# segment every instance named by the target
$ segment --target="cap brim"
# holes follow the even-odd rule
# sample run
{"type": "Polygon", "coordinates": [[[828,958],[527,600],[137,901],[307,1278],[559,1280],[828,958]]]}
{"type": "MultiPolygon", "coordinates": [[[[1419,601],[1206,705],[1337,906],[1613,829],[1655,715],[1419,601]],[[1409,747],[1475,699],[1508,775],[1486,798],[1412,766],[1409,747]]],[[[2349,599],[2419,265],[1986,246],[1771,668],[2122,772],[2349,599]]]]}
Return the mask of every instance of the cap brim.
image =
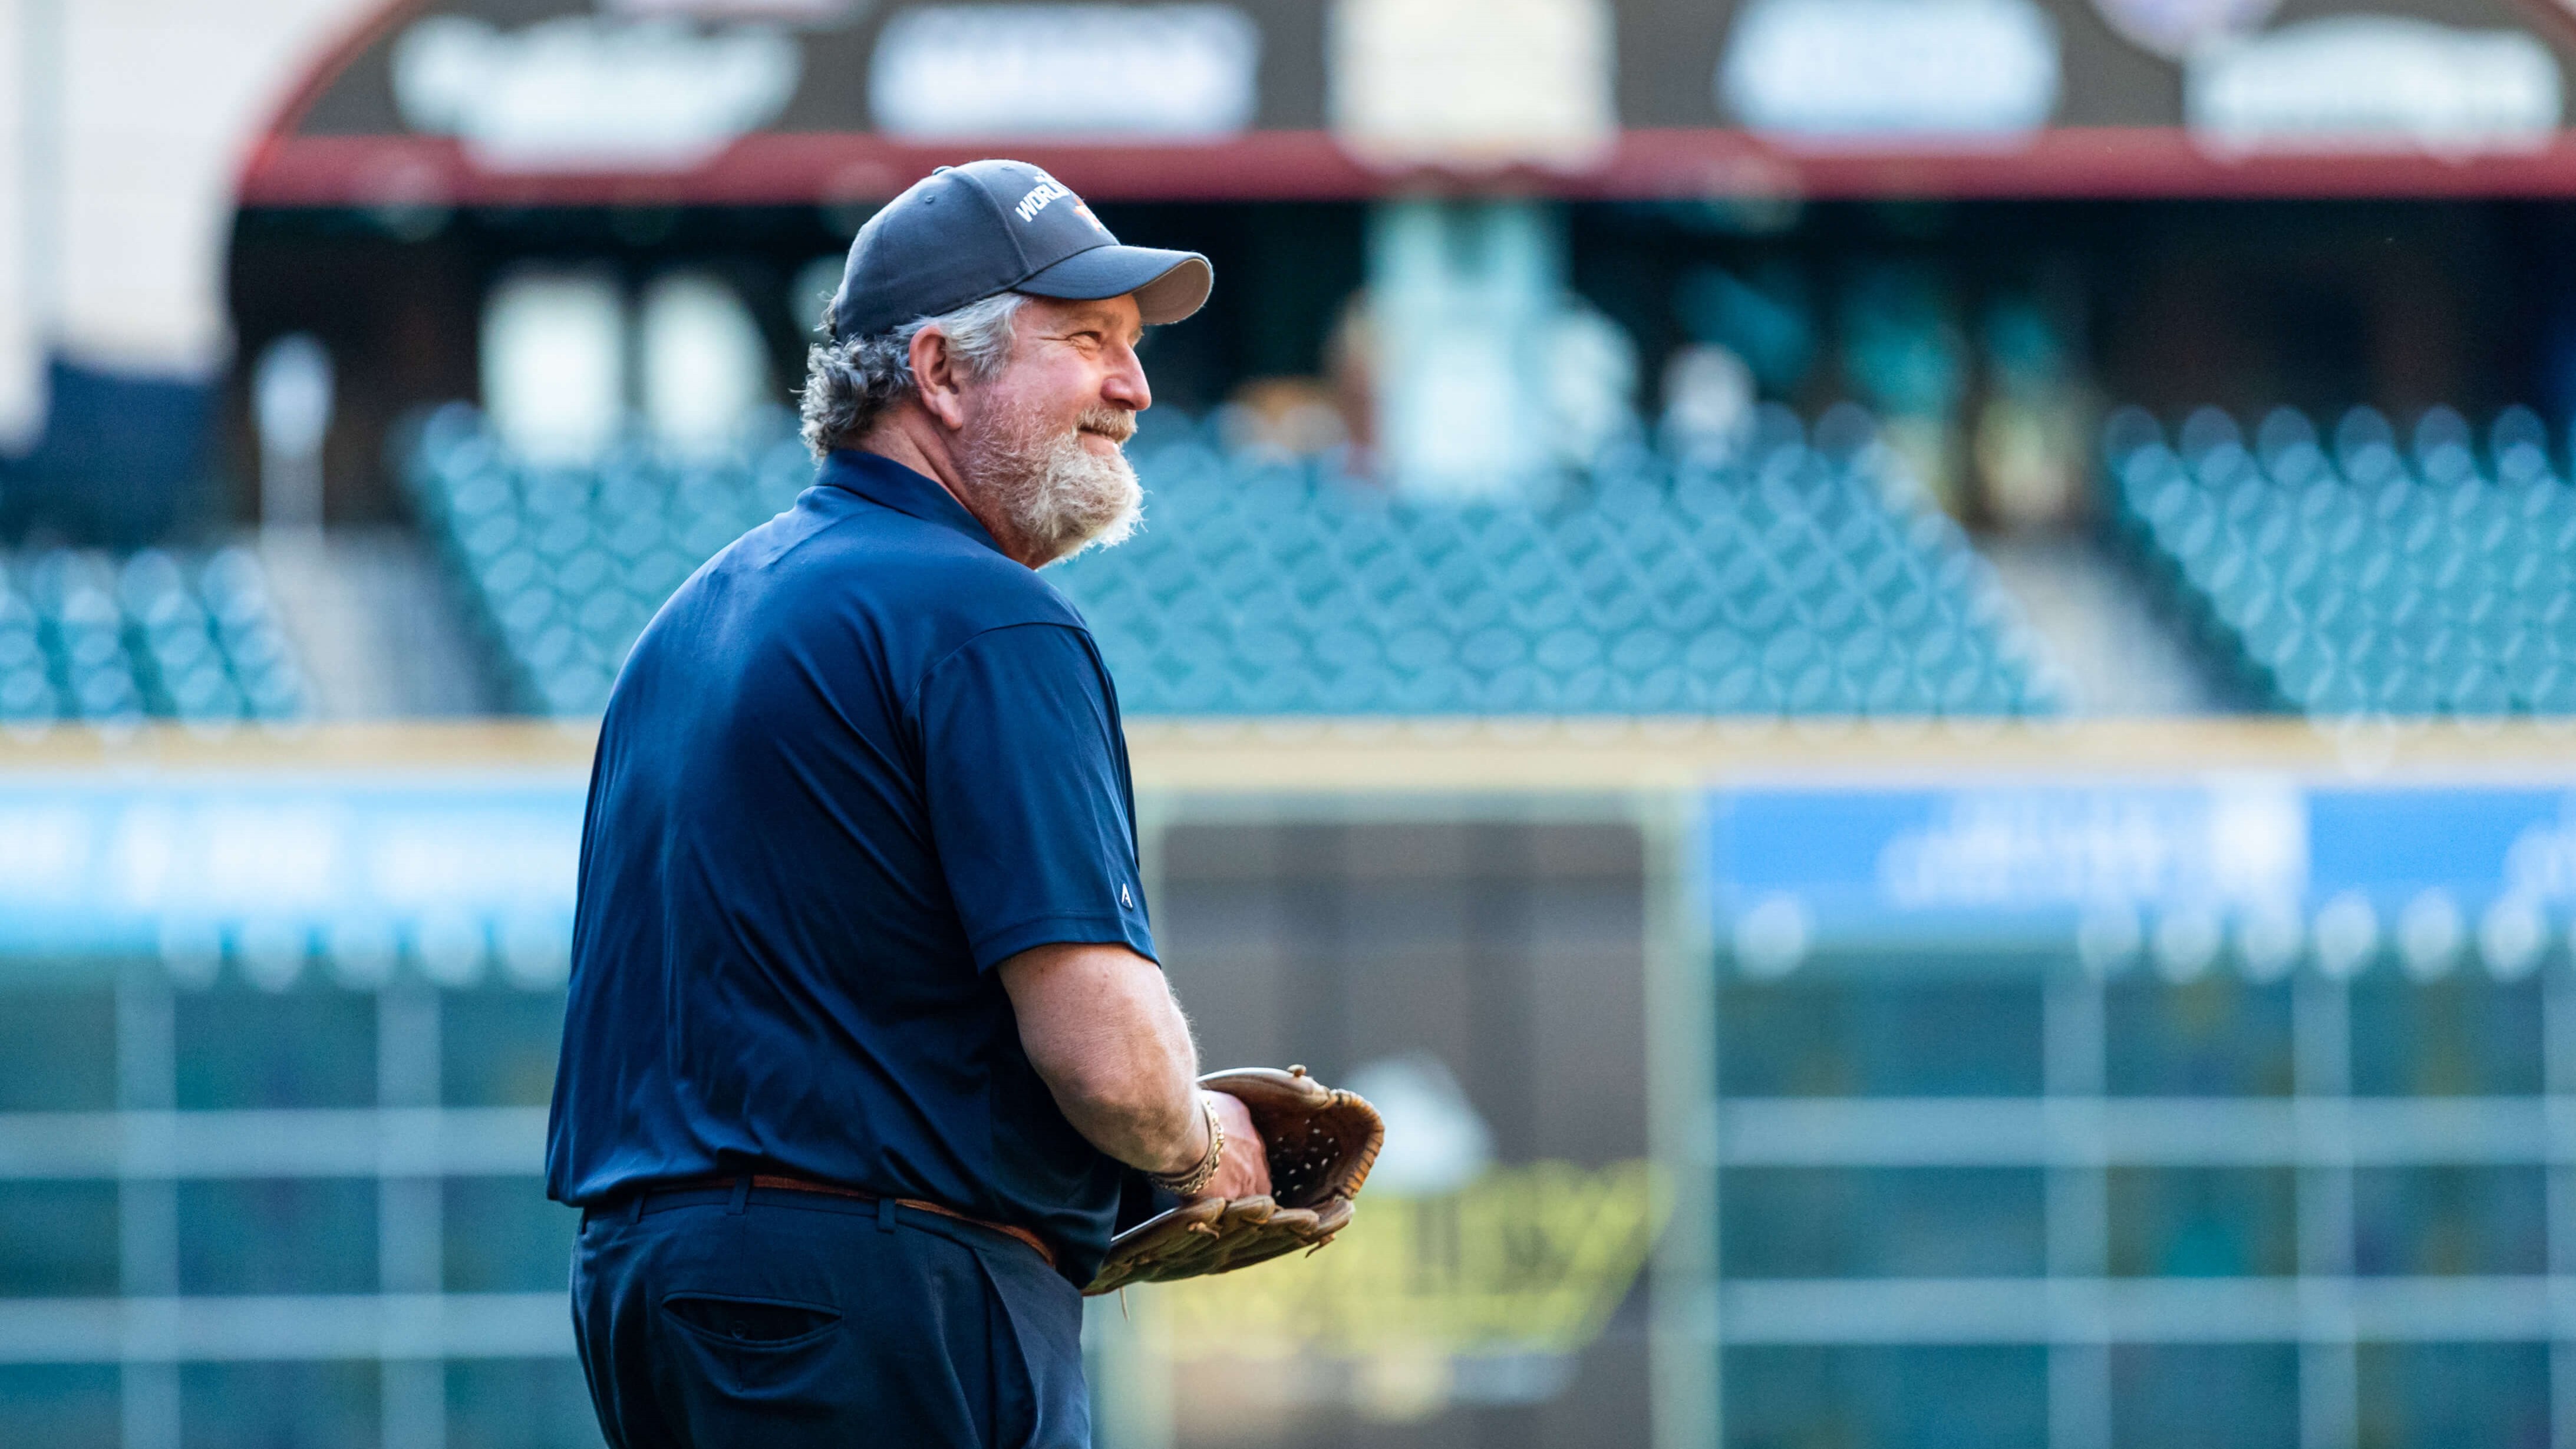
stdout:
{"type": "Polygon", "coordinates": [[[1011,290],[1064,300],[1092,300],[1134,294],[1144,323],[1157,326],[1182,320],[1198,311],[1212,290],[1212,266],[1202,254],[1109,243],[1079,252],[1037,272],[1011,290]]]}

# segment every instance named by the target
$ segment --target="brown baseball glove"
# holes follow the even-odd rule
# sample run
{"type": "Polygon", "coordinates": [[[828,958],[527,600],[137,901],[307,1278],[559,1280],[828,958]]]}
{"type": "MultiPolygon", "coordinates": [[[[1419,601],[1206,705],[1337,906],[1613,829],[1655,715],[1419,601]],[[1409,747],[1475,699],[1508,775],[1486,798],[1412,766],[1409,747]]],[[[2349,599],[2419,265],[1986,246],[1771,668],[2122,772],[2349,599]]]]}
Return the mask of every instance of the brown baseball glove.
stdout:
{"type": "Polygon", "coordinates": [[[1384,1140],[1383,1120],[1367,1101],[1347,1091],[1324,1087],[1297,1065],[1286,1071],[1260,1068],[1214,1072],[1199,1078],[1201,1088],[1233,1095],[1243,1103],[1265,1146],[1273,1193],[1232,1199],[1196,1197],[1118,1234],[1086,1295],[1106,1294],[1133,1283],[1169,1281],[1233,1271],[1298,1249],[1319,1249],[1352,1220],[1353,1203],[1384,1140]]]}

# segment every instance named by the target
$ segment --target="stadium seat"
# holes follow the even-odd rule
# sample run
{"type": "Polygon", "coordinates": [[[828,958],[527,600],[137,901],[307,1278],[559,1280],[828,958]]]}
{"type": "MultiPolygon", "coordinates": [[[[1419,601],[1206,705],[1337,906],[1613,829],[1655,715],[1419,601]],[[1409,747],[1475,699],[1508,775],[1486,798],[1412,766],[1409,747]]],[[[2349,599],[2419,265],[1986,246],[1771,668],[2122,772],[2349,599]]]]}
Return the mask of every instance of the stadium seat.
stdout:
{"type": "Polygon", "coordinates": [[[0,564],[0,723],[22,731],[66,720],[111,725],[165,717],[202,725],[293,719],[307,712],[307,690],[254,556],[237,548],[208,554],[148,549],[120,558],[96,551],[55,548],[30,551],[0,564]]]}
{"type": "Polygon", "coordinates": [[[2546,429],[2529,409],[2507,409],[2489,424],[2481,452],[2477,431],[2457,410],[2437,407],[2420,416],[2404,436],[2377,410],[2353,408],[2325,434],[2303,414],[2280,408],[2259,422],[2249,451],[2234,420],[2212,408],[2193,412],[2169,442],[2155,418],[2124,408],[2104,428],[2104,460],[2117,515],[2147,568],[2258,703],[2314,715],[2495,716],[2576,710],[2576,619],[2570,619],[2569,584],[2576,576],[2576,492],[2552,470],[2546,429]]]}
{"type": "MultiPolygon", "coordinates": [[[[1320,459],[1226,449],[1213,426],[1159,412],[1130,449],[1149,496],[1147,525],[1123,547],[1088,554],[1048,573],[1089,618],[1131,715],[1602,714],[2025,714],[2054,707],[2035,675],[2028,632],[1958,528],[1921,501],[1856,409],[1836,414],[1814,445],[1797,417],[1770,407],[1735,454],[1673,461],[1639,444],[1616,446],[1554,501],[1432,505],[1393,498],[1320,459]]],[[[813,470],[782,415],[770,440],[723,460],[662,461],[648,447],[623,445],[590,470],[527,466],[504,455],[472,410],[446,408],[424,427],[406,470],[416,496],[480,612],[524,709],[567,717],[597,714],[626,652],[655,608],[706,556],[793,500],[813,470]]]]}

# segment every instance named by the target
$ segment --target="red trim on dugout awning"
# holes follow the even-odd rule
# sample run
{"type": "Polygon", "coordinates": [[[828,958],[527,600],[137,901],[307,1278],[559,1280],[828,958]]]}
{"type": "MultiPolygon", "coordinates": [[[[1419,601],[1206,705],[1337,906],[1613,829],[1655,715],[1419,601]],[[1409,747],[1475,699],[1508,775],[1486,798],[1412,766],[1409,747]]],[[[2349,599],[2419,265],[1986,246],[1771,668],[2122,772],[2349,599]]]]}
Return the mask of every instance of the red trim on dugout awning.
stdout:
{"type": "Polygon", "coordinates": [[[307,114],[322,96],[366,50],[391,34],[399,23],[428,8],[434,0],[383,0],[376,8],[349,21],[306,67],[296,84],[285,93],[263,134],[261,148],[298,130],[307,114]]]}
{"type": "Polygon", "coordinates": [[[1042,165],[1087,196],[1102,200],[1359,199],[1429,190],[1540,194],[1586,199],[1776,196],[1846,198],[2576,196],[2576,135],[2564,134],[2539,152],[2451,161],[2420,155],[2272,155],[2232,162],[2213,158],[2177,128],[2059,128],[2011,150],[1846,154],[1787,151],[1742,132],[1717,129],[1634,130],[1623,134],[1606,163],[1573,173],[1522,167],[1483,172],[1377,169],[1358,161],[1324,131],[1258,132],[1215,145],[908,144],[870,134],[762,133],[743,138],[703,165],[676,173],[520,173],[485,170],[454,139],[421,137],[272,135],[258,147],[245,170],[240,200],[254,206],[373,206],[426,203],[473,206],[826,204],[887,198],[936,165],[1002,152],[1042,165]]]}
{"type": "Polygon", "coordinates": [[[2179,128],[2065,127],[2045,131],[2025,147],[1987,151],[1845,154],[1785,151],[1739,131],[1630,131],[1591,194],[1612,197],[1795,195],[1820,199],[1955,198],[2324,198],[2524,196],[2576,196],[2576,133],[2561,132],[2544,150],[2450,161],[2422,154],[2272,154],[2231,161],[2214,157],[2179,128]]]}
{"type": "Polygon", "coordinates": [[[325,206],[425,202],[505,206],[653,204],[719,205],[835,203],[889,198],[936,166],[1002,153],[1042,165],[1092,199],[1192,199],[1325,198],[1374,194],[1377,179],[1319,132],[1265,132],[1215,146],[914,145],[862,133],[758,133],[738,140],[698,168],[666,172],[505,172],[478,167],[460,143],[444,137],[273,136],[252,159],[241,186],[244,205],[325,206]]]}

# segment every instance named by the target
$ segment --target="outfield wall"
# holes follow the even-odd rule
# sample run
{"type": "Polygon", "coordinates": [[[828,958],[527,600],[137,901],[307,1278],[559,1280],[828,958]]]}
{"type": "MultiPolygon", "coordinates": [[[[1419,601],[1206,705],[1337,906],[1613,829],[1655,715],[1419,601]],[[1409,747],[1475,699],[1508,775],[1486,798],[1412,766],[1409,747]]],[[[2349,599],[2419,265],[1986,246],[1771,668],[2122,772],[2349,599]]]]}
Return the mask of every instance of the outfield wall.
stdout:
{"type": "MultiPolygon", "coordinates": [[[[1105,1449],[1243,1442],[1770,1444],[1828,1432],[1871,1444],[1973,1429],[1976,1442],[2086,1449],[2145,1439],[2341,1446],[2563,1440],[2576,1415],[2576,980],[2569,958],[2576,731],[2196,722],[2042,728],[1432,723],[1141,724],[1131,731],[1153,909],[1211,1058],[1302,1061],[1386,1095],[1399,1132],[1363,1228],[1328,1256],[1095,1314],[1094,1368],[1105,1449]],[[1266,1438],[1226,1428],[1251,1383],[1266,1438]]],[[[296,1438],[409,1446],[589,1443],[559,1292],[570,1218],[537,1190],[589,736],[517,724],[11,740],[0,757],[0,1434],[174,1445],[216,1423],[296,1438]]]]}

